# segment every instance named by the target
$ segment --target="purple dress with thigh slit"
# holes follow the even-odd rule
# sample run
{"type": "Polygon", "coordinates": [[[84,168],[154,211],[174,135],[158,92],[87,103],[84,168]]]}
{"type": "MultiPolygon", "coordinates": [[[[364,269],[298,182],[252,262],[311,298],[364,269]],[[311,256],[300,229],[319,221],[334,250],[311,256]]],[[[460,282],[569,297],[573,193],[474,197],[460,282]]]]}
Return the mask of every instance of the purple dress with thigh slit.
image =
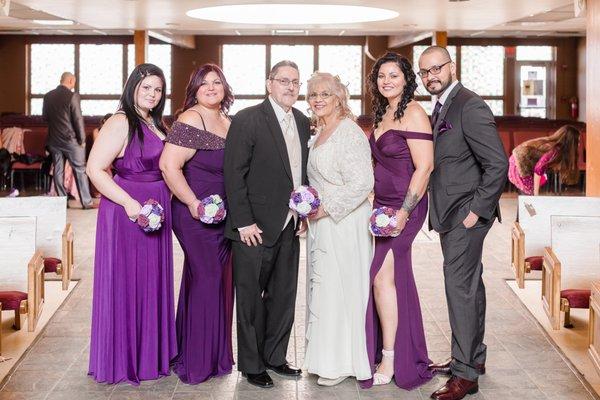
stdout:
{"type": "MultiPolygon", "coordinates": [[[[433,378],[427,367],[429,363],[418,294],[412,270],[411,247],[414,240],[425,220],[428,206],[426,194],[410,214],[409,220],[400,235],[396,237],[376,237],[374,256],[370,271],[371,287],[366,319],[367,350],[373,373],[381,359],[382,342],[380,325],[373,294],[373,284],[388,252],[392,252],[394,260],[394,273],[397,298],[398,324],[395,341],[394,378],[397,386],[409,390],[417,387],[433,378]]],[[[374,207],[386,206],[397,210],[401,208],[413,173],[415,169],[406,139],[432,140],[432,135],[423,133],[395,130],[387,130],[376,141],[374,134],[369,138],[374,161],[375,191],[374,207]]],[[[361,381],[361,386],[365,388],[372,386],[372,380],[361,381]]]]}

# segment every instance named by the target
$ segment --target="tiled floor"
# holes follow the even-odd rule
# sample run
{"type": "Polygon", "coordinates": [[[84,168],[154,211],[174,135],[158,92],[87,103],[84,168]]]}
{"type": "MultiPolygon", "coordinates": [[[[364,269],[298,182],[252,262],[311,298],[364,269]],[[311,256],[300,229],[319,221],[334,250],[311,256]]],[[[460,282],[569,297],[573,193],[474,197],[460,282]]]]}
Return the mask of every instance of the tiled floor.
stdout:
{"type": "MultiPolygon", "coordinates": [[[[365,399],[425,399],[444,382],[444,377],[436,377],[431,382],[417,390],[407,392],[390,385],[367,390],[360,390],[355,381],[350,379],[335,388],[322,388],[316,385],[315,377],[305,375],[298,381],[275,378],[275,389],[261,390],[251,386],[236,372],[227,377],[192,386],[181,383],[173,376],[136,387],[125,385],[112,386],[97,384],[86,375],[89,345],[95,212],[70,209],[68,215],[76,230],[76,259],[78,266],[77,274],[81,283],[53,318],[37,342],[6,381],[0,391],[0,399],[196,399],[200,400],[301,399],[338,399],[342,400],[365,399]]],[[[572,372],[568,364],[547,339],[542,330],[505,283],[504,279],[510,277],[509,262],[509,224],[495,224],[486,241],[484,259],[488,309],[486,340],[488,348],[487,374],[480,379],[481,392],[466,399],[593,399],[576,373],[572,372]]],[[[442,258],[439,243],[422,236],[413,249],[414,269],[420,294],[430,355],[433,360],[442,360],[448,356],[450,330],[443,287],[442,258]]],[[[301,366],[304,352],[304,279],[301,278],[297,305],[296,322],[289,350],[289,360],[301,366]]],[[[506,221],[515,220],[516,198],[504,198],[502,202],[502,210],[506,221]]],[[[182,252],[176,249],[177,283],[181,272],[182,252]]]]}

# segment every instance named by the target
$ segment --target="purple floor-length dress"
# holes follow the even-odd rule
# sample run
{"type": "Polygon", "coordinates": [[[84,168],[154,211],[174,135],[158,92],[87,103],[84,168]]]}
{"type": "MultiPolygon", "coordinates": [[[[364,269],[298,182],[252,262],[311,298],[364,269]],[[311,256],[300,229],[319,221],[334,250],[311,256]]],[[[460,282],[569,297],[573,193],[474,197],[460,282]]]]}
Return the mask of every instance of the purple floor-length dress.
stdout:
{"type": "MultiPolygon", "coordinates": [[[[394,259],[394,269],[398,314],[398,326],[395,340],[394,377],[397,386],[409,390],[419,386],[431,379],[432,375],[428,368],[429,363],[418,294],[412,270],[411,246],[425,219],[427,211],[427,195],[424,195],[410,215],[409,220],[400,235],[396,237],[376,237],[375,242],[375,250],[370,274],[371,288],[388,252],[392,251],[394,259]]],[[[375,191],[374,207],[387,206],[398,210],[403,203],[412,175],[415,170],[406,139],[432,140],[432,135],[423,133],[395,130],[387,130],[376,141],[374,134],[369,138],[374,161],[375,191]]],[[[372,288],[366,316],[367,349],[373,373],[381,359],[382,338],[372,288]]],[[[362,387],[372,387],[372,380],[360,382],[362,387]]]]}
{"type": "Polygon", "coordinates": [[[170,360],[176,353],[176,343],[174,318],[173,267],[170,194],[159,169],[159,160],[164,143],[143,123],[141,127],[144,137],[143,146],[136,134],[127,146],[123,157],[115,160],[113,165],[116,171],[114,181],[132,197],[142,204],[151,197],[164,206],[165,220],[160,230],[150,233],[144,233],[137,224],[130,221],[123,207],[104,197],[101,198],[97,222],[95,256],[91,343],[90,348],[89,374],[98,382],[112,383],[127,382],[137,385],[140,381],[156,379],[170,374],[170,360]]]}
{"type": "MultiPolygon", "coordinates": [[[[172,205],[174,231],[184,251],[185,258],[176,319],[177,337],[179,353],[173,360],[174,370],[183,382],[190,384],[197,384],[212,377],[230,373],[233,365],[231,334],[233,303],[232,269],[230,259],[230,242],[224,235],[224,223],[216,224],[205,224],[192,218],[188,207],[173,196],[172,205]]],[[[197,150],[193,157],[184,165],[183,172],[187,182],[198,199],[202,199],[210,195],[217,194],[226,200],[223,176],[224,139],[210,132],[196,128],[181,122],[174,122],[172,131],[167,138],[168,143],[197,150]]]]}

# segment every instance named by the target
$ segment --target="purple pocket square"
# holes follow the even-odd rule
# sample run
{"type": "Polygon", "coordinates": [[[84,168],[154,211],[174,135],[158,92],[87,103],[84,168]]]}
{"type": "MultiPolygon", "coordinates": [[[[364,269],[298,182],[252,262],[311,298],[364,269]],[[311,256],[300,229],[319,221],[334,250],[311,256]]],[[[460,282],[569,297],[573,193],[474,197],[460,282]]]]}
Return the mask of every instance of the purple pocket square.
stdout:
{"type": "Polygon", "coordinates": [[[438,134],[442,134],[452,129],[453,127],[451,123],[445,120],[442,120],[439,125],[438,130],[438,134]]]}

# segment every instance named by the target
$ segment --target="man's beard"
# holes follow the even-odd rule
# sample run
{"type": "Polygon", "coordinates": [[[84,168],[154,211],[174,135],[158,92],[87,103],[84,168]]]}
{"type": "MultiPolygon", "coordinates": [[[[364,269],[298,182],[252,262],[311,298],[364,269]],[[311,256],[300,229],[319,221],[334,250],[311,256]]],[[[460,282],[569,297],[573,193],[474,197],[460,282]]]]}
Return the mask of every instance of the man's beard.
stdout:
{"type": "Polygon", "coordinates": [[[439,94],[444,92],[450,85],[452,82],[452,80],[450,78],[445,84],[440,80],[439,79],[440,86],[441,84],[440,89],[430,89],[429,86],[426,86],[426,90],[432,95],[439,95],[439,94]]]}

